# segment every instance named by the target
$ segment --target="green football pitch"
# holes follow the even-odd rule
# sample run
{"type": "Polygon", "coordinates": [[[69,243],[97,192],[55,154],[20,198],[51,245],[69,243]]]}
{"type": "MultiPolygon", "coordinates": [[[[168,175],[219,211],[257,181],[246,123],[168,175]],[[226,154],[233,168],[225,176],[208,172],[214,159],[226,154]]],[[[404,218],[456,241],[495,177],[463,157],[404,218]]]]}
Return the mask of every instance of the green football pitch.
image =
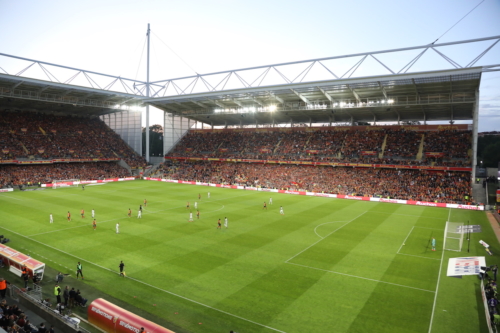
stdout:
{"type": "Polygon", "coordinates": [[[336,199],[165,183],[138,180],[94,186],[65,188],[0,194],[0,232],[12,240],[7,245],[31,255],[56,270],[72,274],[64,282],[71,284],[77,260],[82,262],[86,286],[96,290],[96,297],[118,299],[129,309],[178,332],[326,332],[467,332],[487,332],[478,277],[451,278],[445,275],[449,257],[486,255],[487,265],[494,264],[500,247],[484,212],[336,199]],[[469,254],[466,240],[462,252],[442,251],[445,221],[470,223],[482,225],[482,233],[472,234],[469,254]],[[494,256],[487,256],[478,239],[490,243],[494,256]],[[118,277],[118,265],[123,259],[127,278],[118,277]],[[144,199],[148,200],[141,219],[137,219],[137,212],[144,199]],[[97,230],[92,229],[91,209],[96,213],[97,230]],[[437,239],[437,251],[431,251],[431,237],[437,239]],[[200,211],[200,219],[196,218],[195,201],[200,211]],[[65,219],[68,211],[72,212],[72,222],[65,219]],[[49,224],[49,213],[54,215],[54,223],[49,224]],[[217,219],[222,220],[222,229],[217,228],[217,219]],[[187,221],[192,210],[194,222],[187,221]],[[224,226],[224,217],[228,217],[228,228],[224,226]],[[120,226],[118,235],[115,229],[117,222],[120,226]],[[85,219],[79,215],[85,208],[85,219]],[[133,216],[126,216],[130,207],[133,216]]]}

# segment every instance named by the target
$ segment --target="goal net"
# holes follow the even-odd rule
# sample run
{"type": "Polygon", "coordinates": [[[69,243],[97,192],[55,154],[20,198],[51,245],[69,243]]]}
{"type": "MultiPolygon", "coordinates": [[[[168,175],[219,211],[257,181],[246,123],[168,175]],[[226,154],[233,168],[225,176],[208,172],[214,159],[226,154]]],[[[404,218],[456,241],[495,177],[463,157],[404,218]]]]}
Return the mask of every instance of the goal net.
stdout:
{"type": "Polygon", "coordinates": [[[52,183],[52,188],[55,189],[63,187],[74,187],[79,186],[80,182],[80,180],[78,179],[66,179],[64,180],[54,180],[52,183]]]}
{"type": "Polygon", "coordinates": [[[455,251],[460,252],[462,248],[465,228],[464,227],[464,223],[456,222],[446,222],[446,225],[444,235],[444,250],[455,251]]]}

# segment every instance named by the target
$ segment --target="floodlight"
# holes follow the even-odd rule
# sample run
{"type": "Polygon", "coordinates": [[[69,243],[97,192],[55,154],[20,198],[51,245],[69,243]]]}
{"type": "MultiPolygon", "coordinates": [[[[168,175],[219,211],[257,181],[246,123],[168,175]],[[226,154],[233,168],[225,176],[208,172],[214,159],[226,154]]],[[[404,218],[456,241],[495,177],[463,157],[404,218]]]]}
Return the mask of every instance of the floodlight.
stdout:
{"type": "Polygon", "coordinates": [[[394,103],[394,100],[390,99],[391,100],[388,100],[389,105],[390,104],[394,103]]]}
{"type": "Polygon", "coordinates": [[[270,111],[272,112],[276,111],[276,106],[274,105],[270,105],[269,108],[270,111]]]}

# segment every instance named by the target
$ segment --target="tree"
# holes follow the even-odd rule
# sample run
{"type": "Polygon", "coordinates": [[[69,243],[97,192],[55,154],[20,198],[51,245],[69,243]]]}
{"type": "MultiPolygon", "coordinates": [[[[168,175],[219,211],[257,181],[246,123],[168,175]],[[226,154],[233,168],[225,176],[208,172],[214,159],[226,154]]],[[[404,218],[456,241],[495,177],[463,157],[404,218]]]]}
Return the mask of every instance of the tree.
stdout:
{"type": "Polygon", "coordinates": [[[496,135],[487,135],[478,138],[478,146],[477,155],[478,163],[481,163],[478,161],[483,161],[483,167],[489,167],[494,168],[498,167],[500,160],[500,136],[496,135]]]}
{"type": "MultiPolygon", "coordinates": [[[[163,127],[158,124],[154,124],[149,127],[150,156],[163,156],[163,127]]],[[[146,130],[144,126],[142,129],[142,144],[143,156],[146,152],[146,130]]]]}

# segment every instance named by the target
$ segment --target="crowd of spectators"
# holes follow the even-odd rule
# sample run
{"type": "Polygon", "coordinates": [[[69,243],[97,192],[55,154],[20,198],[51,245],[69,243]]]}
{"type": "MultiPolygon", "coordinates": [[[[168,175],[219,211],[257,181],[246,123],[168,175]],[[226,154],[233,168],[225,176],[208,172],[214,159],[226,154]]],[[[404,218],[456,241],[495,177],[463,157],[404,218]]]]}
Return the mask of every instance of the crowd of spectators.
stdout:
{"type": "Polygon", "coordinates": [[[121,167],[115,162],[88,162],[84,163],[61,163],[51,164],[19,165],[0,165],[0,188],[17,186],[22,185],[31,185],[51,183],[55,180],[73,179],[90,180],[94,180],[108,178],[121,178],[130,176],[129,171],[121,167]]]}
{"type": "Polygon", "coordinates": [[[163,177],[177,180],[194,181],[268,188],[287,190],[297,190],[348,195],[389,197],[399,199],[434,202],[457,203],[465,203],[465,197],[471,197],[470,173],[454,172],[442,172],[423,170],[408,170],[338,167],[318,166],[242,163],[231,163],[200,161],[194,162],[190,161],[174,162],[168,161],[163,169],[163,177]]]}
{"type": "Polygon", "coordinates": [[[471,131],[457,131],[453,130],[433,131],[418,131],[401,128],[379,127],[374,127],[369,130],[323,129],[291,129],[243,131],[239,130],[197,131],[189,132],[167,156],[182,157],[237,158],[264,160],[345,162],[363,161],[374,159],[379,159],[381,164],[386,164],[390,160],[391,164],[408,165],[432,165],[455,166],[468,165],[471,146],[471,131]],[[423,138],[424,144],[421,158],[417,158],[423,138]],[[425,157],[428,151],[438,156],[425,157]]]}
{"type": "Polygon", "coordinates": [[[485,295],[487,300],[488,312],[490,316],[490,320],[496,325],[500,325],[500,315],[497,308],[498,304],[498,293],[496,281],[498,270],[498,265],[492,265],[488,267],[486,266],[481,266],[481,270],[478,278],[485,280],[484,287],[485,295]]]}
{"type": "Polygon", "coordinates": [[[0,160],[8,160],[24,158],[49,159],[62,158],[119,158],[124,160],[132,167],[143,167],[147,164],[144,158],[138,155],[112,130],[102,121],[97,118],[89,118],[65,116],[57,116],[48,114],[29,112],[17,112],[0,111],[0,160]]]}
{"type": "Polygon", "coordinates": [[[16,305],[9,305],[5,299],[0,302],[0,326],[7,332],[29,333],[42,332],[49,333],[54,331],[53,326],[49,328],[43,323],[38,327],[31,323],[27,315],[16,305]]]}
{"type": "Polygon", "coordinates": [[[421,142],[422,134],[418,132],[411,130],[388,130],[387,133],[386,147],[384,152],[384,156],[391,157],[396,156],[400,158],[407,159],[415,158],[419,150],[419,147],[421,142]]]}
{"type": "Polygon", "coordinates": [[[424,142],[424,152],[440,152],[444,153],[446,157],[454,159],[466,159],[469,155],[469,150],[472,146],[471,139],[472,141],[472,135],[471,131],[442,130],[438,132],[426,132],[424,142]]]}

